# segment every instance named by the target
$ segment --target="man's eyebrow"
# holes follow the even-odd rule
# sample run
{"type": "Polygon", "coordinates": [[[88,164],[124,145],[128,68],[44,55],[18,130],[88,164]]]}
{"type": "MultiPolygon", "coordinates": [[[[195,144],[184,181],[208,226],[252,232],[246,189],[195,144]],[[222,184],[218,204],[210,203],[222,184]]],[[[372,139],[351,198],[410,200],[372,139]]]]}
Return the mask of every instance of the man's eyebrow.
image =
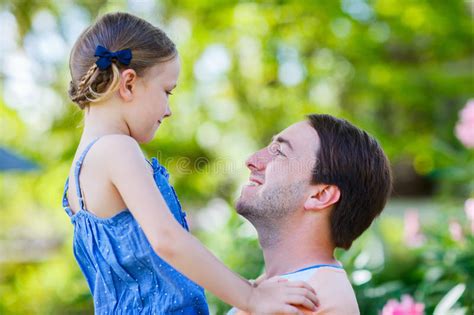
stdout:
{"type": "Polygon", "coordinates": [[[287,144],[290,149],[293,150],[293,147],[289,140],[286,139],[280,136],[277,137],[275,136],[272,137],[272,142],[275,141],[280,143],[284,143],[287,144]]]}

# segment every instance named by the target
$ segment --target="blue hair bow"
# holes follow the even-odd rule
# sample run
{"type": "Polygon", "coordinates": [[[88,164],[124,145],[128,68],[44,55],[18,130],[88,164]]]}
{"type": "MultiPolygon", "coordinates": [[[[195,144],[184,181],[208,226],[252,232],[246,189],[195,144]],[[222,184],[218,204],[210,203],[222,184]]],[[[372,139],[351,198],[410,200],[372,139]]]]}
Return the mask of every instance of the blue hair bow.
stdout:
{"type": "Polygon", "coordinates": [[[127,49],[121,50],[114,52],[109,51],[108,49],[100,45],[98,45],[95,52],[94,56],[100,58],[96,62],[96,64],[100,70],[104,70],[108,68],[111,64],[113,59],[118,60],[121,64],[128,65],[130,64],[132,58],[132,54],[131,49],[127,49]]]}

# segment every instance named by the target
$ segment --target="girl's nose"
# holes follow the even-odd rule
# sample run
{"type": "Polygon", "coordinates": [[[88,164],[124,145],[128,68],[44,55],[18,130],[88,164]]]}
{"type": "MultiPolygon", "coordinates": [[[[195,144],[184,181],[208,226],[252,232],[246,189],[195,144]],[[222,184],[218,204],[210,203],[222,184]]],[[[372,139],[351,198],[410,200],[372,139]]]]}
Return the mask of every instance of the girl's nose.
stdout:
{"type": "Polygon", "coordinates": [[[172,112],[169,105],[167,105],[164,117],[168,117],[172,115],[172,112]]]}

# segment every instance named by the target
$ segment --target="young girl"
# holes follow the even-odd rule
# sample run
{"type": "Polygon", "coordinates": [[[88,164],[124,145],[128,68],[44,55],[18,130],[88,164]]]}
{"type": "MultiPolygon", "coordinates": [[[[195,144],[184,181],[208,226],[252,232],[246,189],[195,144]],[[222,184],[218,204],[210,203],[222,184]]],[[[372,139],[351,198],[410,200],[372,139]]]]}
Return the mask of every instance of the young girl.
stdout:
{"type": "Polygon", "coordinates": [[[161,30],[141,19],[126,13],[106,14],[83,32],[73,47],[70,57],[71,85],[69,93],[71,98],[82,109],[86,109],[83,132],[64,191],[63,205],[74,226],[74,253],[92,293],[96,314],[122,313],[127,314],[208,314],[208,309],[201,285],[226,302],[248,312],[261,313],[299,313],[296,304],[314,310],[317,302],[314,291],[305,282],[290,282],[279,279],[268,280],[255,287],[226,268],[189,233],[185,218],[174,190],[169,184],[167,170],[154,158],[150,162],[145,158],[138,144],[149,142],[164,119],[171,115],[168,98],[177,83],[180,67],[175,45],[161,30]]]}

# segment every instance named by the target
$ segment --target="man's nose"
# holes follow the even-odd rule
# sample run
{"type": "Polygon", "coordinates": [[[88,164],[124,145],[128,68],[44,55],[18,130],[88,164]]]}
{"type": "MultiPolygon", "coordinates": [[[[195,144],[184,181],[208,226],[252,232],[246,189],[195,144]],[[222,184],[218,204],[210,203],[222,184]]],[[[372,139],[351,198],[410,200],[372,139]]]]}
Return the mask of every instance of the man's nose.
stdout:
{"type": "Polygon", "coordinates": [[[269,159],[265,155],[266,149],[262,149],[249,157],[246,162],[246,166],[252,171],[256,171],[254,170],[260,171],[265,169],[269,159]]]}

